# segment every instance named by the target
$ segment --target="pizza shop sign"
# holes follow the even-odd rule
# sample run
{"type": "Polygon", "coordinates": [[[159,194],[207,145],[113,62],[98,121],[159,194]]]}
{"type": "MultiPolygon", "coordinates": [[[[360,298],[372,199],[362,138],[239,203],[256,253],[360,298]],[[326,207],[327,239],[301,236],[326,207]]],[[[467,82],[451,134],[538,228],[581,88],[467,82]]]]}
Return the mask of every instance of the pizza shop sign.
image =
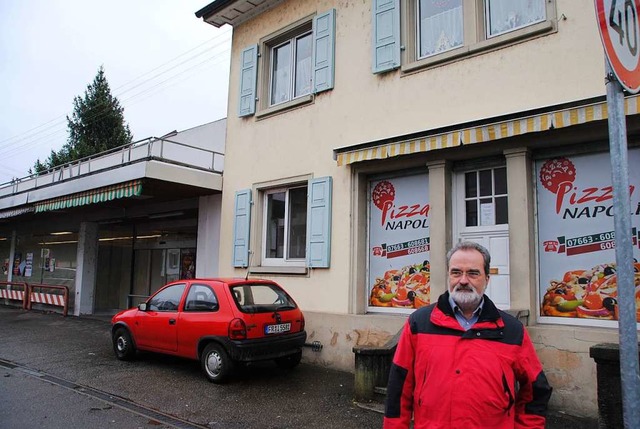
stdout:
{"type": "Polygon", "coordinates": [[[404,204],[396,206],[394,202],[395,198],[395,187],[391,182],[384,180],[376,184],[372,191],[371,197],[373,204],[381,211],[380,222],[381,225],[386,231],[428,228],[428,217],[430,209],[430,205],[417,203],[413,204],[404,204]]]}
{"type": "MultiPolygon", "coordinates": [[[[539,255],[539,283],[541,317],[550,316],[559,323],[563,321],[581,319],[591,324],[602,325],[618,319],[617,282],[615,255],[615,235],[612,204],[611,168],[607,153],[600,153],[543,160],[536,162],[537,180],[539,255]]],[[[640,285],[640,201],[636,188],[640,186],[640,170],[632,170],[629,174],[632,228],[631,232],[634,251],[636,274],[635,285],[640,285]]],[[[628,151],[629,165],[640,165],[640,149],[632,149],[628,151]]],[[[640,286],[636,287],[636,300],[640,309],[640,286]]],[[[640,313],[636,316],[640,322],[640,313]]]]}

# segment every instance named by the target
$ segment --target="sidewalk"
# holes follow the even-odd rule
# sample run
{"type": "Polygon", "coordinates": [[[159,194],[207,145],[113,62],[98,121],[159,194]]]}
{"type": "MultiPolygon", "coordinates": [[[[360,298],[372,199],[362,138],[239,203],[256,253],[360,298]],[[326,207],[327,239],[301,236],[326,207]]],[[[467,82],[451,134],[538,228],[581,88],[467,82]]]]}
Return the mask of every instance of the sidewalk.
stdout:
{"type": "MultiPolygon", "coordinates": [[[[586,419],[572,416],[558,410],[550,410],[547,417],[547,422],[546,429],[598,429],[598,422],[593,419],[586,419]]],[[[376,402],[362,403],[356,403],[357,406],[370,412],[382,414],[384,413],[384,405],[376,402]]]]}
{"type": "MultiPolygon", "coordinates": [[[[249,368],[232,382],[223,386],[215,386],[204,379],[197,362],[177,361],[152,355],[144,357],[133,363],[122,363],[114,359],[109,336],[110,317],[103,316],[63,317],[58,314],[47,314],[10,308],[0,305],[0,340],[3,344],[0,354],[0,358],[128,398],[137,403],[141,403],[194,422],[209,422],[213,419],[211,403],[217,403],[215,420],[221,423],[228,418],[238,427],[254,429],[272,427],[296,429],[331,428],[343,429],[360,428],[382,428],[383,408],[381,403],[356,403],[353,399],[354,374],[303,363],[294,371],[281,374],[272,366],[249,368]],[[243,422],[238,421],[238,403],[244,404],[243,422]],[[172,395],[165,395],[167,386],[171,386],[172,395]],[[183,404],[189,404],[188,413],[183,404]],[[279,420],[279,425],[269,424],[279,420]]],[[[551,410],[548,417],[547,429],[597,429],[599,422],[571,416],[561,410],[551,410]]]]}

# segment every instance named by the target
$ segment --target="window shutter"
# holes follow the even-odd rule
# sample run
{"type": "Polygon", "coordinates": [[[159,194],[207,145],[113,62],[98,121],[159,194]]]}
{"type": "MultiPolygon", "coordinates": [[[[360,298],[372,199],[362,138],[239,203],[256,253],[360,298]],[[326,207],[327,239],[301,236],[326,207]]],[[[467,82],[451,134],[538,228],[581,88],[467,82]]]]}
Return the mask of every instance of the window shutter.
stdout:
{"type": "Polygon", "coordinates": [[[251,212],[251,189],[246,189],[235,192],[234,224],[233,251],[233,267],[248,267],[249,257],[250,216],[251,212]]]}
{"type": "Polygon", "coordinates": [[[400,66],[400,12],[399,0],[373,0],[372,4],[373,16],[373,50],[372,67],[373,73],[380,73],[395,69],[400,66]]]}
{"type": "Polygon", "coordinates": [[[316,93],[331,89],[334,87],[334,64],[335,42],[335,8],[328,11],[315,17],[313,23],[313,56],[314,74],[313,76],[314,88],[313,92],[316,93]]]}
{"type": "Polygon", "coordinates": [[[241,59],[240,82],[239,104],[238,113],[239,117],[252,115],[255,113],[256,99],[257,71],[258,45],[253,45],[242,50],[241,59]]]}
{"type": "Polygon", "coordinates": [[[330,264],[331,212],[332,188],[332,177],[322,177],[324,178],[310,179],[308,186],[308,210],[307,233],[307,263],[308,267],[319,268],[328,268],[330,264]]]}

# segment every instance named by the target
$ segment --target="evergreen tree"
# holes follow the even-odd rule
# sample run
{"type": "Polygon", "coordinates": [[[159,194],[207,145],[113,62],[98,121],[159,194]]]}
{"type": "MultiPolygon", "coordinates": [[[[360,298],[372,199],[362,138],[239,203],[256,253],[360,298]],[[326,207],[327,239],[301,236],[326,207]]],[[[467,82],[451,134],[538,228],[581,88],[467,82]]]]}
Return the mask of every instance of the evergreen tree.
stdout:
{"type": "Polygon", "coordinates": [[[92,83],[88,85],[83,97],[77,96],[73,99],[74,109],[71,117],[67,116],[67,123],[69,134],[67,143],[57,152],[52,150],[48,159],[42,164],[38,158],[32,170],[37,173],[91,155],[131,143],[133,138],[128,125],[125,122],[123,113],[124,109],[120,104],[117,98],[113,97],[102,66],[101,65],[92,83]]]}

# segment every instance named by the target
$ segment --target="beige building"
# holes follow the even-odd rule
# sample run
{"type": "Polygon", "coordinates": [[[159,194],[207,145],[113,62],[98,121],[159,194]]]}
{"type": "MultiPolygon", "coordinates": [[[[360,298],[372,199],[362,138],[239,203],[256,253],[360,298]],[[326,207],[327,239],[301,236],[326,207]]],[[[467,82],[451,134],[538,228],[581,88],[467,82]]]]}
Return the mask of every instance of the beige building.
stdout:
{"type": "MultiPolygon", "coordinates": [[[[195,14],[214,26],[234,26],[222,206],[219,271],[222,275],[267,277],[284,284],[305,311],[309,336],[325,345],[320,354],[305,349],[305,360],[353,372],[353,346],[382,343],[397,332],[413,309],[434,301],[446,288],[446,250],[462,238],[483,243],[493,255],[488,293],[498,306],[522,314],[554,390],[552,406],[580,416],[597,416],[595,364],[589,356],[589,347],[600,342],[617,342],[615,260],[613,245],[604,56],[591,0],[357,0],[215,0],[195,14]]],[[[629,164],[638,166],[637,134],[640,99],[630,95],[626,100],[629,130],[629,164]]],[[[632,193],[633,226],[640,231],[638,189],[632,193]]],[[[631,184],[640,189],[640,176],[631,168],[631,184]]]]}

